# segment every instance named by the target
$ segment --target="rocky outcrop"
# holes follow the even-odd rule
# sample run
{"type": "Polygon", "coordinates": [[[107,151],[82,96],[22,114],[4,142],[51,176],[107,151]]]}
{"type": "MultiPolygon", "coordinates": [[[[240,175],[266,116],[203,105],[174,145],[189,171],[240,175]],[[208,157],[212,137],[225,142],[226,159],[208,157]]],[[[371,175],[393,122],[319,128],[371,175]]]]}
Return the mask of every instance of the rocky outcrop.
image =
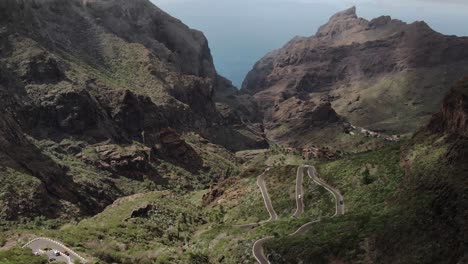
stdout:
{"type": "Polygon", "coordinates": [[[141,178],[139,175],[149,172],[150,168],[149,164],[151,155],[151,149],[143,146],[134,145],[126,146],[121,146],[112,144],[106,145],[90,146],[77,156],[85,162],[92,165],[100,169],[128,175],[134,178],[141,178]]]}
{"type": "Polygon", "coordinates": [[[71,89],[67,91],[67,86],[62,89],[45,95],[41,91],[30,89],[28,91],[35,104],[29,109],[24,126],[30,129],[30,134],[35,137],[41,139],[53,139],[59,142],[65,138],[72,137],[92,143],[94,143],[111,139],[118,141],[122,141],[122,136],[117,130],[117,128],[93,96],[87,91],[83,89],[71,89]]]}
{"type": "Polygon", "coordinates": [[[157,151],[159,156],[166,158],[181,165],[191,172],[195,172],[203,168],[203,161],[193,148],[182,139],[180,135],[174,129],[170,128],[165,128],[160,131],[160,144],[157,145],[157,151]]]}
{"type": "Polygon", "coordinates": [[[441,111],[435,114],[428,125],[428,129],[434,132],[443,133],[447,133],[457,135],[464,137],[468,137],[468,78],[465,78],[456,85],[446,97],[443,103],[441,111]]]}
{"type": "Polygon", "coordinates": [[[4,102],[8,100],[8,96],[2,95],[4,101],[0,102],[4,109],[0,115],[0,178],[2,194],[0,201],[2,208],[0,212],[0,218],[11,220],[15,220],[21,217],[29,217],[37,215],[44,215],[50,217],[56,217],[62,214],[62,203],[65,202],[77,205],[77,210],[82,210],[82,212],[89,212],[95,210],[86,206],[88,199],[79,193],[80,188],[67,173],[67,168],[58,164],[47,156],[42,153],[25,135],[15,118],[15,114],[10,112],[8,108],[5,109],[4,102]],[[23,186],[19,191],[18,186],[23,186]]]}
{"type": "Polygon", "coordinates": [[[150,214],[151,211],[155,209],[155,206],[152,204],[146,204],[141,207],[136,209],[132,211],[130,218],[125,221],[128,221],[129,219],[136,218],[147,218],[150,214]]]}
{"type": "Polygon", "coordinates": [[[257,62],[244,81],[242,91],[253,96],[264,112],[269,134],[283,134],[279,128],[280,124],[270,113],[278,109],[302,108],[304,104],[308,104],[311,98],[329,102],[336,113],[354,125],[375,131],[391,134],[401,134],[415,131],[428,120],[433,112],[437,111],[440,103],[451,84],[468,70],[468,38],[443,35],[434,31],[425,22],[416,22],[409,24],[384,16],[369,21],[358,17],[354,7],[334,15],[313,37],[296,37],[281,48],[271,52],[257,62]],[[302,101],[293,107],[290,102],[291,98],[302,101]]]}
{"type": "Polygon", "coordinates": [[[279,103],[275,104],[274,108],[266,115],[270,118],[270,122],[266,124],[267,136],[274,141],[283,143],[293,147],[297,147],[312,146],[315,142],[319,142],[320,139],[332,139],[330,134],[341,133],[348,126],[344,119],[337,114],[329,102],[303,98],[293,97],[279,103]],[[338,132],[331,132],[336,130],[338,132]]]}

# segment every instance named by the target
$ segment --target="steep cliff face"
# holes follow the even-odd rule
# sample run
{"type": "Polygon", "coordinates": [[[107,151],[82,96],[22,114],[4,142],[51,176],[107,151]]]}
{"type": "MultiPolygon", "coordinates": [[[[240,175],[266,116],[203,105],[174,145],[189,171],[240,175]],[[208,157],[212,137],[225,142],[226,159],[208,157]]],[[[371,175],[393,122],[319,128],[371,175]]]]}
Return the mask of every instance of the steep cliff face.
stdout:
{"type": "Polygon", "coordinates": [[[141,185],[143,180],[162,182],[156,168],[161,162],[169,162],[182,167],[197,175],[210,170],[210,164],[184,142],[177,141],[177,149],[171,150],[163,131],[173,131],[176,135],[192,132],[200,134],[213,143],[223,145],[233,151],[268,146],[261,133],[247,132],[255,121],[251,112],[256,104],[250,101],[244,107],[233,85],[216,73],[207,40],[201,32],[191,29],[155,6],[149,0],[74,0],[66,1],[6,0],[0,2],[0,90],[3,105],[9,112],[2,115],[2,139],[0,143],[4,156],[0,161],[2,181],[16,183],[23,177],[35,183],[28,191],[31,195],[38,192],[44,201],[53,199],[56,206],[38,206],[36,210],[12,210],[1,216],[14,218],[42,214],[49,216],[85,214],[95,213],[118,197],[135,191],[134,185],[141,185]],[[130,179],[132,187],[124,186],[121,176],[130,179]],[[63,204],[68,204],[69,214],[62,210],[63,204]]]}
{"type": "Polygon", "coordinates": [[[1,210],[0,215],[1,219],[13,220],[22,217],[30,217],[41,215],[52,218],[67,215],[92,214],[98,212],[117,197],[119,191],[111,188],[113,187],[100,179],[95,179],[95,184],[85,184],[76,182],[69,172],[69,168],[58,163],[50,157],[44,154],[24,133],[18,123],[16,114],[12,112],[10,107],[4,103],[9,101],[8,97],[3,94],[1,105],[3,110],[0,116],[0,189],[2,193],[0,197],[1,210]],[[98,192],[97,188],[108,188],[108,192],[98,192]]]}
{"type": "MultiPolygon", "coordinates": [[[[170,126],[182,131],[200,130],[213,126],[229,127],[216,108],[214,97],[217,90],[234,90],[230,82],[222,82],[214,67],[207,41],[201,32],[190,29],[179,21],[165,13],[146,0],[126,1],[113,0],[85,1],[53,1],[10,0],[1,2],[3,15],[0,21],[2,28],[2,43],[1,63],[14,82],[18,84],[17,90],[23,94],[22,99],[28,103],[25,126],[32,134],[43,137],[65,138],[70,135],[88,141],[98,141],[108,137],[120,142],[140,139],[143,132],[149,138],[157,138],[159,128],[170,126]],[[121,115],[108,113],[117,112],[119,108],[126,108],[125,113],[139,116],[140,123],[133,123],[131,129],[123,128],[121,115]],[[127,100],[134,100],[130,105],[127,100]]],[[[240,123],[239,117],[235,122],[240,123]]]]}
{"type": "Polygon", "coordinates": [[[410,24],[384,16],[368,21],[357,16],[355,7],[334,15],[313,37],[296,37],[280,49],[270,52],[255,65],[244,81],[242,91],[252,95],[263,108],[266,122],[276,124],[270,113],[271,109],[293,97],[302,98],[318,98],[330,102],[333,109],[352,124],[372,130],[395,134],[413,132],[424,123],[437,108],[451,85],[468,70],[468,38],[445,36],[434,31],[425,22],[417,22],[410,24]]]}
{"type": "Polygon", "coordinates": [[[468,78],[465,78],[456,85],[444,99],[441,111],[433,116],[428,126],[428,130],[435,132],[443,132],[458,135],[464,137],[468,137],[468,78]]]}

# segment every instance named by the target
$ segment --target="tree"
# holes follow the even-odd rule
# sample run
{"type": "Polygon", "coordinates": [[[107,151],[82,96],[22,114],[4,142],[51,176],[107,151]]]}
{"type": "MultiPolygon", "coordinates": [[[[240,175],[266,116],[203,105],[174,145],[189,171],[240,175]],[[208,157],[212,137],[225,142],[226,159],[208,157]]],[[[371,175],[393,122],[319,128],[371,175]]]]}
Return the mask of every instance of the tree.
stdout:
{"type": "Polygon", "coordinates": [[[370,172],[368,168],[366,168],[362,174],[362,182],[364,185],[368,185],[374,182],[374,180],[372,176],[371,177],[370,172]]]}

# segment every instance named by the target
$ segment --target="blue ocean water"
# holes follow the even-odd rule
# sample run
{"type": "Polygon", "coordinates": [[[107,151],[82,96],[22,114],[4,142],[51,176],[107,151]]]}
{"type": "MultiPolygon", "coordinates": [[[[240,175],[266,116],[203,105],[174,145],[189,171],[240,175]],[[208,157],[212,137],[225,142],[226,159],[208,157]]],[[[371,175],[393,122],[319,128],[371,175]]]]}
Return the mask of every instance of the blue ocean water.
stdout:
{"type": "Polygon", "coordinates": [[[296,35],[310,36],[316,33],[319,26],[327,22],[330,16],[357,3],[357,12],[359,16],[370,19],[383,15],[390,15],[395,18],[408,22],[424,20],[434,29],[444,34],[463,35],[468,35],[468,4],[441,4],[436,0],[430,0],[436,3],[431,3],[415,0],[410,0],[400,3],[396,0],[377,0],[373,1],[355,0],[326,1],[322,0],[238,0],[234,1],[220,0],[151,0],[158,6],[173,16],[177,17],[190,27],[203,31],[208,39],[218,72],[232,81],[239,89],[243,80],[256,61],[272,50],[279,48],[296,35]]]}

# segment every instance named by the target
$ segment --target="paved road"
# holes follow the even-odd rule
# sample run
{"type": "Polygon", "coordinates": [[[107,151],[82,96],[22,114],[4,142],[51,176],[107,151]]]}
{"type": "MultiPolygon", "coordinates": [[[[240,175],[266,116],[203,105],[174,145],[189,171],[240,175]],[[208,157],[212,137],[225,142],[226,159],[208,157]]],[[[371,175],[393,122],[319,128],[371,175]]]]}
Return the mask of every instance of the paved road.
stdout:
{"type": "Polygon", "coordinates": [[[264,172],[257,177],[257,185],[259,188],[261,192],[264,202],[264,204],[270,216],[268,220],[264,220],[259,222],[260,223],[254,223],[239,225],[235,225],[235,227],[237,227],[247,229],[252,229],[261,225],[267,222],[276,221],[278,218],[277,214],[274,209],[272,205],[271,199],[267,190],[264,178],[265,177],[265,173],[270,170],[270,168],[266,168],[264,172]]]}
{"type": "Polygon", "coordinates": [[[41,254],[46,254],[50,259],[55,258],[57,263],[64,262],[62,263],[73,264],[74,261],[78,260],[82,263],[87,263],[87,261],[69,248],[60,243],[47,238],[37,238],[29,242],[22,247],[28,247],[34,252],[41,254]],[[53,250],[58,250],[56,251],[63,252],[67,251],[71,255],[67,257],[64,253],[59,256],[55,256],[53,250]],[[52,250],[48,251],[42,251],[46,248],[51,248],[52,250]]]}
{"type": "MultiPolygon", "coordinates": [[[[257,185],[260,189],[264,202],[266,208],[270,216],[268,220],[260,222],[260,224],[267,222],[276,221],[278,218],[277,214],[274,209],[269,195],[266,186],[264,178],[266,172],[270,170],[268,167],[262,174],[258,176],[257,181],[257,185]]],[[[258,263],[265,264],[269,264],[269,260],[265,257],[263,249],[263,244],[274,237],[267,237],[256,241],[252,249],[253,254],[256,259],[258,263]]],[[[253,228],[255,224],[250,224],[242,226],[247,228],[251,227],[253,228]]]]}
{"type": "Polygon", "coordinates": [[[291,216],[297,218],[301,217],[304,212],[304,208],[303,195],[304,191],[303,190],[303,181],[304,171],[307,167],[301,166],[297,169],[296,184],[296,197],[295,195],[296,201],[296,212],[291,216]]]}
{"type": "MultiPolygon", "coordinates": [[[[333,195],[335,199],[335,213],[332,217],[343,215],[345,211],[344,199],[340,192],[336,189],[327,184],[324,180],[320,179],[317,175],[315,167],[311,166],[304,166],[307,170],[308,175],[316,184],[321,186],[323,187],[333,195]]],[[[305,234],[315,223],[320,222],[320,220],[316,220],[305,224],[293,233],[289,235],[305,234]]]]}
{"type": "Polygon", "coordinates": [[[274,209],[269,195],[266,186],[264,178],[266,172],[270,170],[270,168],[267,168],[262,174],[258,176],[257,181],[257,185],[260,189],[264,202],[266,208],[270,216],[270,218],[266,221],[262,221],[265,222],[276,221],[278,217],[277,214],[274,209]]]}
{"type": "MultiPolygon", "coordinates": [[[[303,214],[304,210],[303,195],[303,178],[305,170],[307,170],[308,176],[317,184],[323,187],[333,195],[335,199],[336,203],[336,207],[335,214],[331,217],[333,217],[345,214],[344,200],[342,196],[339,191],[329,185],[324,181],[317,176],[315,167],[311,166],[300,166],[297,171],[296,182],[296,203],[297,207],[296,211],[293,215],[293,217],[299,217],[303,214]],[[301,195],[301,198],[298,196],[301,195]]],[[[270,240],[274,238],[270,236],[270,237],[263,238],[255,242],[252,250],[254,256],[258,263],[263,264],[270,264],[267,258],[264,254],[263,244],[270,240]]],[[[302,234],[308,231],[315,223],[320,222],[320,220],[315,220],[305,224],[295,231],[292,235],[302,234]]],[[[270,205],[271,207],[271,200],[270,205]]],[[[266,193],[266,187],[265,190],[266,193]]]]}
{"type": "Polygon", "coordinates": [[[253,247],[252,251],[254,256],[258,263],[263,264],[270,264],[270,263],[264,254],[263,244],[269,240],[273,239],[275,237],[269,236],[271,237],[266,237],[256,241],[253,246],[253,247]]]}
{"type": "Polygon", "coordinates": [[[317,175],[315,167],[311,166],[305,166],[309,169],[307,171],[310,178],[317,184],[323,187],[328,191],[334,196],[336,205],[336,209],[335,213],[333,217],[342,215],[346,212],[345,211],[344,199],[340,192],[336,189],[327,184],[324,180],[320,179],[317,175]]]}

